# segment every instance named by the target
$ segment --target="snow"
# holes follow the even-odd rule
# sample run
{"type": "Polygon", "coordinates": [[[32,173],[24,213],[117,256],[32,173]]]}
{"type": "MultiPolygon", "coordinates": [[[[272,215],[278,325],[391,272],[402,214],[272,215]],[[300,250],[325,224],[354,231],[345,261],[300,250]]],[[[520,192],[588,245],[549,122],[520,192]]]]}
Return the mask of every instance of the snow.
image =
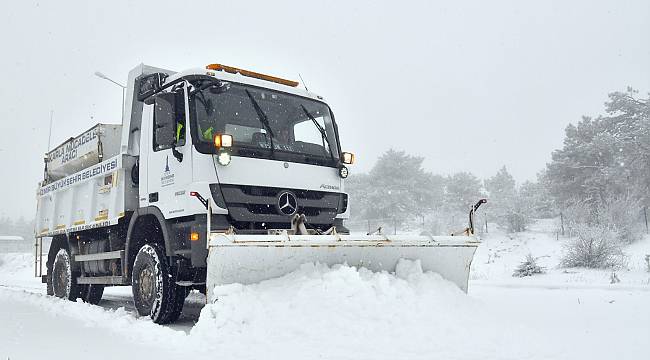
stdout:
{"type": "Polygon", "coordinates": [[[0,235],[0,241],[24,241],[24,238],[20,236],[4,235],[0,235]]]}
{"type": "Polygon", "coordinates": [[[476,299],[469,298],[454,285],[434,273],[423,273],[418,262],[401,261],[395,275],[342,266],[329,267],[321,265],[307,264],[289,275],[250,286],[232,285],[216,287],[220,300],[203,308],[200,320],[190,334],[199,337],[213,349],[215,357],[233,356],[247,358],[251,349],[237,347],[243,337],[252,346],[269,358],[314,358],[359,359],[396,358],[429,359],[433,353],[442,358],[499,358],[516,359],[529,357],[538,352],[534,339],[516,330],[519,324],[513,323],[503,330],[500,319],[492,317],[476,299]],[[468,341],[474,338],[482,338],[468,347],[468,341]]]}
{"type": "MultiPolygon", "coordinates": [[[[556,234],[557,225],[556,220],[550,219],[538,220],[529,231],[515,234],[506,234],[500,229],[483,235],[481,239],[482,243],[475,255],[471,271],[470,278],[474,284],[483,284],[511,286],[543,286],[552,288],[563,287],[595,287],[605,289],[611,288],[610,279],[612,271],[588,269],[564,269],[559,266],[563,248],[569,239],[556,234]],[[538,259],[538,264],[546,269],[545,275],[516,279],[512,277],[513,270],[523,261],[529,253],[538,259]]],[[[621,288],[647,288],[650,284],[650,277],[645,259],[646,254],[650,254],[650,235],[643,239],[625,248],[627,262],[625,268],[616,270],[616,275],[622,281],[615,285],[621,288]]]]}
{"type": "Polygon", "coordinates": [[[86,358],[113,359],[121,355],[129,358],[135,354],[148,354],[163,359],[173,354],[181,356],[182,350],[171,345],[184,336],[173,330],[155,325],[146,319],[138,319],[122,309],[110,310],[82,303],[76,303],[29,292],[8,290],[0,287],[0,306],[4,311],[0,312],[0,359],[24,359],[53,358],[82,359],[86,358]],[[160,346],[159,342],[169,346],[160,346]]]}
{"type": "Polygon", "coordinates": [[[65,301],[44,295],[45,288],[33,274],[33,257],[28,254],[0,254],[0,359],[36,359],[64,352],[67,359],[85,359],[90,354],[99,359],[113,359],[122,355],[164,359],[168,358],[283,359],[576,359],[646,358],[648,352],[647,341],[650,336],[650,273],[646,272],[645,255],[650,248],[649,238],[628,247],[628,268],[616,271],[621,283],[609,284],[610,272],[579,269],[567,273],[557,265],[565,239],[554,237],[552,221],[540,221],[530,231],[510,236],[495,230],[485,236],[474,261],[468,295],[434,273],[423,273],[417,261],[401,261],[395,274],[377,273],[341,265],[332,267],[309,263],[286,276],[251,285],[236,284],[217,287],[219,301],[202,306],[205,298],[196,292],[190,295],[179,323],[169,326],[156,325],[147,318],[139,317],[133,307],[129,287],[107,288],[100,306],[65,301]],[[530,251],[546,269],[546,274],[514,279],[511,272],[530,251]]]}

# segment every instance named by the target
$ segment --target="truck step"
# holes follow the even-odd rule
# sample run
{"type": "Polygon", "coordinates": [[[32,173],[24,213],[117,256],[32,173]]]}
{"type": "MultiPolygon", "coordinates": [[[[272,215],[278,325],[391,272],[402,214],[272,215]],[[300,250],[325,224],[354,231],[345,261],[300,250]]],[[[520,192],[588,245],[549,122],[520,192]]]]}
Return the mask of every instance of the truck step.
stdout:
{"type": "Polygon", "coordinates": [[[84,255],[75,255],[75,261],[79,262],[92,261],[112,259],[119,259],[123,258],[124,250],[118,250],[114,251],[99,253],[84,255]]]}
{"type": "Polygon", "coordinates": [[[116,285],[129,285],[121,276],[105,276],[91,277],[85,276],[87,277],[77,277],[77,284],[95,284],[116,285]]]}

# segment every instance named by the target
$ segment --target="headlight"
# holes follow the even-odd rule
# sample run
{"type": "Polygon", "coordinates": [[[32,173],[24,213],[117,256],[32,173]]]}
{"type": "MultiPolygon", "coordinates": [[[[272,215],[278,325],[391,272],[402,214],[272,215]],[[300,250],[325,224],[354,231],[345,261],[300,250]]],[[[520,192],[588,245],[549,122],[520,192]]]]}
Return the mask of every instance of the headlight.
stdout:
{"type": "Polygon", "coordinates": [[[349,171],[347,167],[343,166],[342,165],[339,169],[339,174],[341,178],[347,178],[349,174],[349,171]]]}
{"type": "Polygon", "coordinates": [[[231,161],[231,156],[229,152],[225,151],[220,151],[217,157],[217,159],[218,163],[223,166],[227,166],[231,161]]]}
{"type": "Polygon", "coordinates": [[[224,147],[232,147],[233,143],[233,139],[232,135],[226,134],[216,134],[214,137],[214,144],[217,149],[224,147]]]}

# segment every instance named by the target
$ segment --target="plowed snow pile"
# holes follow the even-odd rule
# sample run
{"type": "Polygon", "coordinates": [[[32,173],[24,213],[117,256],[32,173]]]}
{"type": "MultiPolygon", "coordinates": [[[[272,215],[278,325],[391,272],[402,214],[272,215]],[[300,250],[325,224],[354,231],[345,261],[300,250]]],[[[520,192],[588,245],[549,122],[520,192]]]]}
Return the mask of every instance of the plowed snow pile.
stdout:
{"type": "Polygon", "coordinates": [[[246,286],[236,284],[214,288],[220,300],[203,308],[198,324],[191,331],[190,338],[211,348],[215,357],[273,358],[402,359],[501,359],[542,358],[540,339],[521,335],[531,330],[522,329],[501,319],[489,318],[482,304],[470,298],[451,283],[432,273],[423,273],[418,261],[401,261],[394,275],[343,266],[330,268],[321,265],[305,264],[297,271],[284,277],[246,286]]]}

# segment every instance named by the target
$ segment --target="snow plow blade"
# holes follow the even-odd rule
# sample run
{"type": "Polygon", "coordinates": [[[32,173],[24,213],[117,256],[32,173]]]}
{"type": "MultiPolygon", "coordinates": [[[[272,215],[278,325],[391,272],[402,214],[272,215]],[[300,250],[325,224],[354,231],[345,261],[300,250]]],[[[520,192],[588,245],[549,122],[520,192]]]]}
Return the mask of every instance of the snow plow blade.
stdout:
{"type": "Polygon", "coordinates": [[[214,301],[213,290],[215,286],[235,283],[250,284],[282,276],[298,269],[302,264],[311,262],[331,265],[342,264],[357,267],[364,267],[375,272],[381,271],[394,272],[399,259],[420,260],[423,271],[432,271],[438,273],[444,278],[454,283],[466,293],[470,267],[474,253],[479,243],[473,236],[452,236],[364,235],[244,235],[221,233],[211,233],[208,244],[207,277],[206,281],[208,301],[214,301]]]}

